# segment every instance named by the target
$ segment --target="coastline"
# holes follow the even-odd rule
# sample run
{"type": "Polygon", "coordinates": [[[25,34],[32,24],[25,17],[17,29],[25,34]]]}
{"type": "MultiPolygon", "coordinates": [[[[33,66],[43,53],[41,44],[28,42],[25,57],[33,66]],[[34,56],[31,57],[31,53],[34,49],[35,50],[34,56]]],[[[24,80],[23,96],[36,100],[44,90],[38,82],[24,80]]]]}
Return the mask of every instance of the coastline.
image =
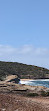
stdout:
{"type": "MultiPolygon", "coordinates": [[[[3,110],[6,111],[28,111],[26,110],[31,111],[49,111],[49,95],[47,96],[48,95],[44,95],[48,93],[46,92],[49,92],[49,88],[48,88],[41,86],[31,86],[27,85],[17,84],[10,82],[12,83],[9,82],[5,82],[7,83],[2,84],[4,83],[0,84],[0,107],[1,111],[3,110]],[[43,93],[40,92],[43,91],[44,91],[44,94],[42,97],[41,93],[42,95],[43,93]],[[30,95],[31,93],[31,97],[30,95]]],[[[29,81],[33,79],[31,79],[20,79],[23,81],[29,81]]]]}
{"type": "Polygon", "coordinates": [[[49,88],[49,79],[20,79],[20,84],[23,84],[33,86],[43,86],[49,88]]]}

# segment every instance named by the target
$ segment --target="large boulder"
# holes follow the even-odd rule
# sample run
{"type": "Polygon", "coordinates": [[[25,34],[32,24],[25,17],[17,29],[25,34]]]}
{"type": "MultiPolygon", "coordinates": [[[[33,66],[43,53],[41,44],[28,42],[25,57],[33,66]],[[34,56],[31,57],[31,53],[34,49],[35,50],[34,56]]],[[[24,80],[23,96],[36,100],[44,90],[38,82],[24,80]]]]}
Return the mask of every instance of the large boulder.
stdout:
{"type": "Polygon", "coordinates": [[[7,76],[5,80],[5,82],[10,82],[17,83],[18,84],[20,80],[17,75],[9,75],[11,76],[7,76]]]}

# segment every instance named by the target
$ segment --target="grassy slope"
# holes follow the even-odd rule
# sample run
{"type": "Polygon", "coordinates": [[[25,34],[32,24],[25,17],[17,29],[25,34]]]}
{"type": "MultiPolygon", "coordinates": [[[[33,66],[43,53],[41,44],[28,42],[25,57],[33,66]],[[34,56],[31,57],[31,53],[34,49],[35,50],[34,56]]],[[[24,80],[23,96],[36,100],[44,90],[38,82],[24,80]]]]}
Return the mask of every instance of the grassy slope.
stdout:
{"type": "Polygon", "coordinates": [[[49,70],[41,67],[39,67],[32,65],[28,65],[20,63],[14,62],[4,62],[0,61],[0,80],[4,78],[5,77],[7,76],[5,75],[13,75],[11,74],[17,75],[21,78],[30,78],[28,79],[32,78],[30,79],[37,78],[44,78],[48,77],[49,79],[49,70]]]}

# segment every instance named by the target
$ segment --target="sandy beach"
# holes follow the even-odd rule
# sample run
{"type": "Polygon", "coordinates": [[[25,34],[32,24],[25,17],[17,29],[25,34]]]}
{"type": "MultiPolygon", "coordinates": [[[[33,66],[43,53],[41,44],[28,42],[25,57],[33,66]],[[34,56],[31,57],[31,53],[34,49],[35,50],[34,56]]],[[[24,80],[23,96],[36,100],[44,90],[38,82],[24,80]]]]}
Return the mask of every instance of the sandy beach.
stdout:
{"type": "Polygon", "coordinates": [[[35,79],[33,79],[20,79],[20,81],[31,81],[35,79]]]}

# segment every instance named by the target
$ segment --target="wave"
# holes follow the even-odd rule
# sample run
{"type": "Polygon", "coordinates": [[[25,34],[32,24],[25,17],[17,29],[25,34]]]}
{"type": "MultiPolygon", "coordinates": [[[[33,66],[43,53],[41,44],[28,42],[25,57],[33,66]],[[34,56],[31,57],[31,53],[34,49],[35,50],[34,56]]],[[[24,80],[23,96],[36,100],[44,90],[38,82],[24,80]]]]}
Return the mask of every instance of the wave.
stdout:
{"type": "Polygon", "coordinates": [[[22,81],[21,79],[20,84],[26,84],[32,82],[32,81],[27,80],[29,81],[22,81]]]}
{"type": "Polygon", "coordinates": [[[22,80],[21,79],[19,83],[22,84],[34,86],[42,86],[49,87],[49,79],[38,79],[36,80],[28,80],[26,81],[22,80]]]}

